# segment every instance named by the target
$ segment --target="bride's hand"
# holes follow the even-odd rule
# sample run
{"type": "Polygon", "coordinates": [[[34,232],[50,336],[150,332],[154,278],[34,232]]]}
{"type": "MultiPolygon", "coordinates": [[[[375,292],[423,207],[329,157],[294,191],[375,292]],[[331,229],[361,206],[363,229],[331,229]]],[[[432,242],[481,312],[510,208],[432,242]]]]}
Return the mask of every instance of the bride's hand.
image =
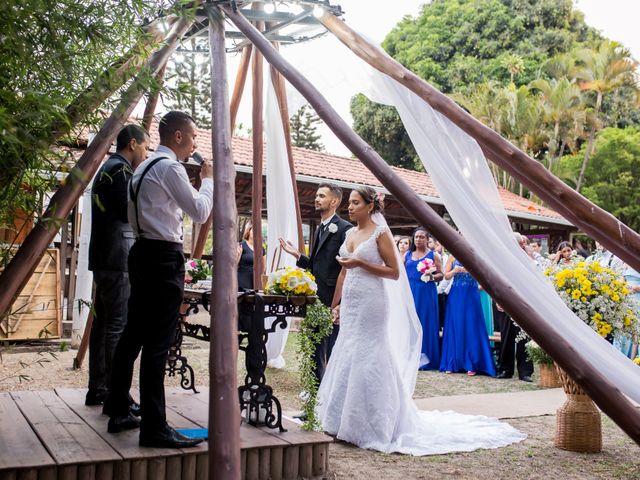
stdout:
{"type": "Polygon", "coordinates": [[[359,259],[353,258],[344,257],[336,256],[336,259],[341,266],[347,269],[355,268],[361,266],[361,262],[359,259]]]}
{"type": "Polygon", "coordinates": [[[333,324],[335,325],[339,325],[340,323],[340,305],[335,306],[332,311],[333,320],[333,324]]]}

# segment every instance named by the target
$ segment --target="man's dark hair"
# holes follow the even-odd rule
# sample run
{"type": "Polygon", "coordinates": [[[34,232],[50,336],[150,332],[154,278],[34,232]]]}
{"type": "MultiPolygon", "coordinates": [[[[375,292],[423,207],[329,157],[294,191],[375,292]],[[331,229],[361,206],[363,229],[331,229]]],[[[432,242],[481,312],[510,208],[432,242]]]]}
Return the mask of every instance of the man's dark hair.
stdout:
{"type": "Polygon", "coordinates": [[[169,141],[177,131],[185,131],[191,123],[195,125],[194,119],[187,113],[179,111],[170,111],[161,118],[158,129],[161,142],[169,141]]]}
{"type": "Polygon", "coordinates": [[[149,137],[148,133],[141,126],[134,124],[129,124],[124,127],[119,133],[117,137],[116,144],[117,150],[122,150],[126,148],[132,139],[134,139],[139,143],[141,143],[148,139],[149,137]]]}
{"type": "Polygon", "coordinates": [[[324,182],[318,185],[318,189],[321,188],[325,188],[329,189],[331,193],[334,197],[338,199],[339,203],[341,203],[343,196],[343,192],[341,188],[337,185],[332,183],[324,182]]]}

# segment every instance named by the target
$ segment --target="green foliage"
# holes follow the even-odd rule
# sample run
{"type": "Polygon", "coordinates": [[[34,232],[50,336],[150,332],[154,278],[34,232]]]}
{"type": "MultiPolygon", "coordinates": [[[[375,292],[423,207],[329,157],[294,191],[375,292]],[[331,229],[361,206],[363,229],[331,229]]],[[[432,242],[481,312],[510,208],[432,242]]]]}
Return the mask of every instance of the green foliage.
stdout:
{"type": "Polygon", "coordinates": [[[318,384],[314,373],[315,369],[314,353],[318,344],[330,334],[333,327],[331,310],[319,301],[314,304],[308,306],[306,316],[300,323],[299,342],[297,356],[299,364],[300,380],[303,391],[307,392],[308,396],[304,402],[303,408],[306,420],[302,428],[306,430],[321,430],[321,426],[315,412],[317,397],[318,384]]]}
{"type": "Polygon", "coordinates": [[[294,146],[311,150],[320,151],[324,150],[324,146],[320,141],[321,136],[317,131],[317,126],[323,122],[320,119],[313,109],[309,104],[304,104],[290,119],[291,139],[294,146]]]}
{"type": "Polygon", "coordinates": [[[550,366],[554,364],[553,360],[539,345],[532,340],[528,341],[525,346],[528,358],[534,363],[539,365],[541,364],[545,364],[550,366]]]}
{"type": "Polygon", "coordinates": [[[408,135],[405,131],[399,116],[395,108],[371,102],[364,95],[358,94],[351,99],[351,111],[353,118],[353,129],[391,165],[414,170],[423,170],[422,165],[408,135]]]}
{"type": "MultiPolygon", "coordinates": [[[[73,162],[72,158],[52,144],[53,127],[70,123],[65,109],[117,59],[123,56],[145,34],[140,27],[148,17],[155,17],[159,8],[164,7],[165,1],[145,0],[8,0],[0,3],[0,63],[2,67],[0,78],[0,189],[0,228],[12,225],[17,214],[28,218],[41,211],[44,195],[53,189],[57,182],[54,175],[56,171],[69,169],[73,162]]],[[[85,124],[104,116],[104,112],[83,112],[85,124]]]]}
{"type": "MultiPolygon", "coordinates": [[[[640,230],[640,127],[631,127],[626,129],[608,128],[601,131],[595,140],[595,151],[586,170],[584,186],[582,192],[585,196],[636,231],[640,230]]],[[[576,182],[587,146],[584,144],[581,150],[574,155],[565,156],[561,161],[561,174],[567,183],[571,184],[576,182]]]]}

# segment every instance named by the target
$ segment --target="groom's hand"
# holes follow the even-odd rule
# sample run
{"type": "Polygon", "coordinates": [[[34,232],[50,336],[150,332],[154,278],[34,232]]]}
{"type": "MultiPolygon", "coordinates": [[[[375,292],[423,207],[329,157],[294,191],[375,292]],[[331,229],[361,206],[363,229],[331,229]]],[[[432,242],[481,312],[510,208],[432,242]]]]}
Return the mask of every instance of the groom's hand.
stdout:
{"type": "Polygon", "coordinates": [[[299,259],[301,255],[300,253],[290,241],[286,241],[282,238],[279,238],[280,247],[285,251],[293,256],[297,259],[299,259]]]}

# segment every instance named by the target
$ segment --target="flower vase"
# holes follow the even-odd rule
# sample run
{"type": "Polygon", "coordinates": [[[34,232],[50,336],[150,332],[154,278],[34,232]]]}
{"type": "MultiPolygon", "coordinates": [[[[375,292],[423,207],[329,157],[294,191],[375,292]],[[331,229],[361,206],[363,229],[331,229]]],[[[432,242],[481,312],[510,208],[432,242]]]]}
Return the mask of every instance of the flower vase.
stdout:
{"type": "Polygon", "coordinates": [[[538,364],[539,376],[539,386],[546,388],[558,388],[562,386],[562,383],[558,375],[556,368],[554,364],[542,363],[538,364]]]}
{"type": "Polygon", "coordinates": [[[601,414],[593,401],[572,378],[556,364],[557,373],[562,383],[563,390],[567,396],[566,402],[557,410],[556,419],[556,430],[554,442],[556,447],[565,450],[584,453],[596,453],[601,451],[602,443],[601,414]]]}

